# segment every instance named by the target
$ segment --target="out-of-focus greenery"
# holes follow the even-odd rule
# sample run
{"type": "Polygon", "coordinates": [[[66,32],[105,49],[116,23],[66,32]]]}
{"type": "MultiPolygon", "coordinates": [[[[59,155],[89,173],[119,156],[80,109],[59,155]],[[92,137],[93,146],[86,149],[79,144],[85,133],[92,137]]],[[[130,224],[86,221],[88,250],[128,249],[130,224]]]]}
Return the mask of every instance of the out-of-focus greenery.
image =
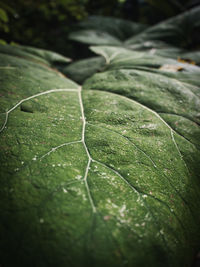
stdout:
{"type": "Polygon", "coordinates": [[[0,0],[0,39],[9,42],[13,41],[17,43],[39,47],[54,50],[64,54],[66,54],[67,49],[72,54],[73,47],[67,40],[68,33],[70,32],[74,24],[85,18],[94,12],[95,14],[108,15],[112,14],[117,10],[118,0],[101,0],[97,1],[91,0],[28,0],[18,0],[12,1],[7,4],[6,0],[0,0]]]}
{"type": "Polygon", "coordinates": [[[56,50],[62,53],[66,45],[67,41],[66,41],[68,33],[72,24],[86,17],[87,13],[85,7],[87,0],[58,0],[54,1],[42,0],[16,0],[9,3],[9,9],[7,9],[5,4],[1,0],[0,6],[2,10],[2,15],[0,12],[0,28],[2,37],[0,38],[9,42],[12,41],[19,43],[40,47],[45,48],[51,47],[52,50],[56,50]]]}
{"type": "Polygon", "coordinates": [[[8,32],[9,30],[8,23],[8,19],[9,21],[7,13],[4,9],[0,8],[0,25],[1,29],[5,32],[8,32]]]}
{"type": "Polygon", "coordinates": [[[93,12],[97,14],[107,15],[112,14],[117,7],[119,1],[113,0],[108,1],[104,0],[95,1],[91,0],[25,0],[18,0],[12,1],[7,4],[6,0],[0,0],[0,39],[9,42],[13,41],[17,43],[54,50],[64,54],[69,53],[73,55],[73,45],[66,39],[74,24],[84,19],[93,12]]]}
{"type": "Polygon", "coordinates": [[[191,8],[200,4],[200,0],[140,0],[142,7],[141,9],[140,7],[140,18],[141,22],[147,23],[150,24],[154,24],[158,22],[179,14],[191,8]]]}
{"type": "MultiPolygon", "coordinates": [[[[13,14],[14,11],[7,5],[1,2],[0,3],[0,33],[3,34],[7,34],[9,31],[9,14],[7,13],[13,14]]],[[[2,37],[1,35],[0,37],[0,43],[3,44],[5,43],[5,40],[1,39],[2,37]]]]}
{"type": "Polygon", "coordinates": [[[0,42],[2,43],[6,41],[8,43],[13,42],[21,44],[53,50],[66,55],[71,55],[76,58],[80,57],[80,52],[83,47],[79,49],[78,45],[68,40],[69,33],[74,30],[74,25],[91,15],[112,16],[126,19],[130,19],[134,21],[152,24],[182,12],[188,8],[198,4],[199,0],[113,0],[41,0],[16,0],[14,1],[0,0],[0,42]]]}

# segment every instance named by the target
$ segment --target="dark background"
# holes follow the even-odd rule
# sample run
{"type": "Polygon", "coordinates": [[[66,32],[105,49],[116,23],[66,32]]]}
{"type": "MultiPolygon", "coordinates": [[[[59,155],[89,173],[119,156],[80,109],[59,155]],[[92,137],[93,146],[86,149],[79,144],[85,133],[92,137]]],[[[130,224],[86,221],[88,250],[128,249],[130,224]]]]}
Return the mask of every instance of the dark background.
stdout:
{"type": "Polygon", "coordinates": [[[75,29],[76,22],[77,23],[91,15],[98,15],[109,16],[127,19],[134,21],[151,25],[163,20],[169,18],[200,4],[200,0],[114,0],[49,0],[13,0],[15,1],[0,0],[0,42],[15,43],[43,48],[55,51],[65,55],[76,59],[78,56],[76,55],[77,45],[67,39],[68,34],[75,29]]]}

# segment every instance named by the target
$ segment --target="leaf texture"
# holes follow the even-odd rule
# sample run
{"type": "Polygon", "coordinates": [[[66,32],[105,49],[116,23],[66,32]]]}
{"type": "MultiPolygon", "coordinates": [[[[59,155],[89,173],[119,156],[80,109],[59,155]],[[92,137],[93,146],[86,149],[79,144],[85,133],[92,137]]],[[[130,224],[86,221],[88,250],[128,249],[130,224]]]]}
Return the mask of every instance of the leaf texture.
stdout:
{"type": "Polygon", "coordinates": [[[107,71],[95,75],[84,84],[84,90],[77,84],[63,77],[50,68],[23,58],[0,54],[1,90],[1,170],[0,205],[1,219],[0,244],[1,262],[3,266],[72,266],[76,267],[89,266],[142,266],[158,266],[175,267],[189,266],[199,244],[199,215],[197,211],[200,205],[199,186],[199,139],[194,137],[196,132],[188,125],[193,124],[198,136],[199,133],[197,110],[199,106],[198,98],[199,94],[198,88],[188,83],[183,83],[163,75],[132,69],[113,69],[107,61],[107,71]],[[174,112],[173,116],[167,113],[165,118],[161,113],[162,110],[174,112]],[[176,125],[176,116],[183,119],[176,125]],[[150,99],[153,93],[156,103],[150,99]],[[180,104],[181,99],[185,100],[180,104]]]}

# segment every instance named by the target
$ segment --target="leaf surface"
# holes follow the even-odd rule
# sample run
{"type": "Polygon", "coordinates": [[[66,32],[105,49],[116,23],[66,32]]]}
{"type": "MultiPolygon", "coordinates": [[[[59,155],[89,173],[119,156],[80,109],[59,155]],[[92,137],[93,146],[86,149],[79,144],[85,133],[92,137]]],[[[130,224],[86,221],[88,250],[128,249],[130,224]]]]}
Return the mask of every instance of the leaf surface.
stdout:
{"type": "Polygon", "coordinates": [[[190,64],[183,64],[171,59],[167,59],[156,56],[151,58],[148,54],[144,53],[135,52],[123,49],[119,49],[110,47],[92,47],[92,50],[97,52],[97,53],[105,56],[107,63],[106,71],[96,74],[85,82],[84,88],[88,88],[107,91],[123,95],[135,100],[157,112],[166,119],[169,124],[176,129],[180,128],[179,133],[187,138],[194,143],[199,145],[199,134],[196,133],[196,129],[199,129],[200,119],[199,121],[200,99],[199,100],[200,94],[199,87],[194,85],[189,77],[195,78],[200,72],[199,68],[190,64]],[[164,71],[161,69],[152,72],[152,67],[158,67],[162,64],[168,63],[169,66],[174,67],[182,67],[184,71],[170,72],[170,76],[168,71],[164,71]],[[184,126],[182,130],[183,123],[179,124],[179,120],[190,120],[193,127],[189,126],[187,132],[184,126]],[[189,134],[187,137],[187,133],[194,130],[195,134],[189,134]],[[173,120],[169,120],[171,116],[173,120]]]}
{"type": "MultiPolygon", "coordinates": [[[[1,88],[3,88],[1,99],[1,169],[0,206],[1,216],[0,233],[1,263],[7,266],[73,266],[77,267],[88,266],[145,266],[146,262],[151,266],[181,267],[190,264],[199,242],[199,215],[196,211],[200,206],[198,173],[199,169],[199,151],[196,145],[187,140],[173,129],[152,107],[119,94],[125,94],[120,78],[116,75],[116,80],[121,86],[121,90],[114,82],[112,88],[108,81],[105,85],[97,79],[101,74],[106,81],[105,73],[94,75],[92,79],[85,84],[85,90],[73,82],[61,76],[51,69],[27,60],[5,55],[0,55],[1,88]]],[[[189,109],[196,114],[191,101],[189,109]]],[[[156,98],[162,100],[162,95],[156,98]]]]}

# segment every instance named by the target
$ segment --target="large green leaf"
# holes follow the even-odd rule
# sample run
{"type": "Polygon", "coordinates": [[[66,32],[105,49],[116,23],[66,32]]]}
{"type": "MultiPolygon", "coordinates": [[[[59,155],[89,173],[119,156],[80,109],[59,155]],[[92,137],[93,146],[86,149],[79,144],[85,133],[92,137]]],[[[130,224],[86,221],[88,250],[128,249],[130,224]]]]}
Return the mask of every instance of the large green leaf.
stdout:
{"type": "Polygon", "coordinates": [[[80,30],[73,32],[69,35],[69,38],[76,41],[94,45],[112,45],[123,46],[132,50],[145,49],[149,46],[154,49],[157,49],[164,44],[161,41],[168,43],[167,47],[165,48],[170,49],[168,56],[173,52],[181,53],[181,49],[176,47],[169,47],[169,44],[174,45],[180,47],[190,47],[199,32],[200,26],[200,7],[196,7],[181,14],[161,22],[155,25],[148,27],[128,21],[121,20],[113,18],[97,16],[93,16],[87,20],[79,24],[80,30]]]}
{"type": "Polygon", "coordinates": [[[108,69],[134,68],[138,68],[147,67],[151,68],[151,70],[160,68],[164,65],[170,65],[182,68],[181,72],[184,72],[192,74],[191,75],[195,73],[199,74],[200,71],[198,67],[192,64],[188,64],[187,62],[181,62],[172,58],[168,58],[154,54],[155,53],[149,53],[149,51],[134,51],[127,49],[119,47],[111,46],[93,46],[89,48],[94,52],[104,57],[106,61],[108,69]]]}
{"type": "Polygon", "coordinates": [[[200,99],[199,81],[197,82],[198,86],[193,82],[200,74],[200,68],[189,64],[184,64],[174,60],[153,56],[143,53],[135,52],[123,49],[118,49],[115,47],[102,47],[92,47],[92,50],[105,57],[107,64],[107,71],[95,75],[86,81],[84,87],[100,90],[109,91],[126,96],[132,99],[136,100],[159,113],[175,130],[195,144],[199,145],[200,135],[199,130],[200,118],[199,114],[200,106],[200,99]],[[156,71],[152,71],[152,67],[156,69],[156,71]],[[178,68],[182,68],[180,72],[178,68]]]}
{"type": "Polygon", "coordinates": [[[89,18],[83,21],[78,25],[81,29],[85,29],[96,30],[109,33],[111,35],[116,37],[120,40],[125,40],[131,36],[132,36],[144,30],[147,26],[142,24],[122,19],[112,17],[96,16],[90,16],[89,18]]]}
{"type": "MultiPolygon", "coordinates": [[[[106,61],[108,70],[125,69],[138,69],[158,73],[165,76],[169,77],[176,78],[180,81],[186,82],[191,84],[200,86],[200,82],[198,78],[200,74],[200,70],[197,66],[190,64],[181,62],[177,60],[170,58],[162,57],[153,53],[149,53],[148,51],[140,52],[142,51],[132,51],[128,49],[118,47],[104,46],[94,46],[90,48],[94,52],[104,57],[106,61]]],[[[185,57],[188,54],[181,54],[185,57]]]]}
{"type": "MultiPolygon", "coordinates": [[[[198,144],[189,141],[169,125],[165,119],[146,103],[142,103],[139,99],[134,100],[118,94],[126,95],[121,77],[116,75],[115,78],[121,88],[114,81],[112,87],[105,77],[110,71],[93,76],[93,84],[88,80],[84,89],[96,89],[99,81],[99,90],[83,90],[79,86],[48,67],[17,57],[0,54],[1,90],[1,165],[0,210],[1,214],[0,229],[0,257],[2,266],[71,266],[77,267],[90,266],[99,267],[103,265],[118,267],[125,266],[180,267],[190,265],[199,245],[199,209],[200,205],[199,180],[199,155],[198,144]],[[98,79],[103,74],[104,82],[98,79]],[[115,91],[116,95],[109,91],[115,91]]],[[[193,95],[187,94],[192,99],[187,108],[189,115],[196,114],[196,106],[192,108],[193,95]]],[[[155,94],[156,103],[163,103],[163,95],[155,94]]],[[[174,102],[178,110],[180,97],[176,93],[174,102]]],[[[184,121],[186,132],[192,122],[188,118],[188,123],[184,121]]],[[[151,103],[151,98],[141,85],[141,94],[147,94],[151,103]]],[[[141,76],[141,82],[148,75],[141,76]]],[[[137,85],[138,81],[134,79],[133,84],[137,85]]],[[[196,133],[191,130],[191,137],[196,133]]],[[[170,104],[170,100],[164,100],[170,104]]]]}
{"type": "Polygon", "coordinates": [[[117,38],[113,36],[108,33],[96,30],[81,30],[79,31],[73,32],[69,35],[69,39],[77,41],[88,44],[99,45],[118,45],[118,46],[122,45],[122,42],[117,38]]]}
{"type": "Polygon", "coordinates": [[[72,60],[59,54],[55,52],[47,50],[41,49],[28,46],[19,46],[18,44],[18,48],[19,48],[24,51],[29,53],[40,57],[43,58],[49,62],[53,65],[53,64],[64,63],[64,64],[69,62],[72,60]]]}
{"type": "Polygon", "coordinates": [[[200,7],[198,6],[185,12],[181,14],[161,22],[153,26],[148,28],[142,32],[126,40],[125,44],[130,47],[136,43],[141,43],[145,41],[154,40],[160,40],[165,41],[172,44],[182,46],[186,46],[190,45],[191,41],[192,41],[195,34],[198,34],[200,26],[200,7]]]}
{"type": "Polygon", "coordinates": [[[121,19],[114,18],[110,17],[96,16],[91,16],[86,20],[80,23],[79,23],[78,27],[80,30],[71,33],[69,36],[70,39],[73,40],[89,44],[102,45],[122,45],[122,42],[133,35],[138,33],[146,28],[146,26],[141,24],[121,19]]]}

